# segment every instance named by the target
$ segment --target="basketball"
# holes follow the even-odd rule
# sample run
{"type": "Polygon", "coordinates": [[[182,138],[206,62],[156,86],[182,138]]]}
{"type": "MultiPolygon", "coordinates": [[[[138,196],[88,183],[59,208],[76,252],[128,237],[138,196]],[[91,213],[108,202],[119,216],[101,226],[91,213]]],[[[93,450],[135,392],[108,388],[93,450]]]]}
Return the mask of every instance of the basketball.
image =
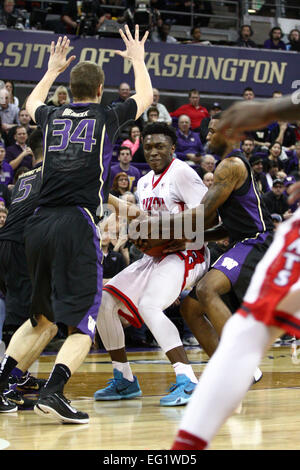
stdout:
{"type": "Polygon", "coordinates": [[[167,247],[170,242],[170,240],[160,239],[150,239],[148,240],[147,241],[147,245],[145,248],[141,248],[141,251],[146,254],[153,257],[160,257],[164,255],[163,250],[167,247]]]}

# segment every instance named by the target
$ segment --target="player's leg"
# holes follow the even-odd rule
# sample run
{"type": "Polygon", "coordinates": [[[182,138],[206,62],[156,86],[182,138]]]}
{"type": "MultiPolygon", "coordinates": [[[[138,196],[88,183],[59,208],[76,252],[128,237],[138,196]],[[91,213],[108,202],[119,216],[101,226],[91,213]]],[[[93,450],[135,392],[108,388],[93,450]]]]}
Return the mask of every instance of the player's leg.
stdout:
{"type": "Polygon", "coordinates": [[[245,318],[235,313],[225,325],[219,347],[209,362],[204,371],[189,404],[179,428],[179,431],[172,449],[202,449],[206,448],[225,420],[234,412],[251,385],[255,368],[258,366],[265,351],[278,335],[283,331],[274,327],[268,327],[264,324],[255,320],[251,315],[245,318]]]}
{"type": "Polygon", "coordinates": [[[131,399],[142,395],[142,393],[136,376],[133,375],[127,356],[125,346],[125,337],[122,323],[117,310],[122,307],[121,302],[109,293],[104,291],[100,308],[97,319],[97,327],[100,337],[105,348],[111,357],[113,369],[113,379],[109,381],[108,386],[95,392],[94,397],[96,401],[102,401],[126,399],[131,399]]]}
{"type": "MultiPolygon", "coordinates": [[[[76,207],[71,207],[60,210],[42,208],[33,219],[38,222],[33,222],[27,242],[27,255],[28,261],[32,252],[35,259],[32,276],[33,281],[33,298],[31,310],[33,316],[40,308],[43,312],[48,308],[47,317],[53,317],[55,321],[66,324],[71,334],[67,337],[58,354],[53,368],[45,385],[40,392],[39,398],[34,409],[37,414],[45,417],[57,419],[61,422],[77,424],[86,424],[89,420],[88,414],[69,406],[69,401],[64,395],[64,388],[71,377],[80,366],[90,350],[95,330],[97,313],[101,303],[102,269],[101,261],[102,257],[97,229],[89,215],[76,207]],[[77,227],[71,231],[70,227],[77,227]]],[[[27,228],[29,233],[29,224],[27,228]]]]}
{"type": "Polygon", "coordinates": [[[197,380],[184,348],[177,328],[171,320],[164,314],[164,310],[174,302],[180,294],[184,277],[185,264],[177,255],[169,255],[156,266],[139,301],[138,309],[141,316],[159,345],[165,353],[172,364],[176,377],[176,385],[174,391],[161,400],[161,404],[167,406],[171,406],[184,404],[188,401],[197,381],[197,380]]]}
{"type": "Polygon", "coordinates": [[[299,284],[300,268],[299,257],[297,253],[299,249],[299,222],[296,215],[279,228],[272,244],[257,266],[246,293],[243,303],[237,313],[226,323],[219,347],[211,359],[200,380],[191,405],[180,426],[180,431],[173,448],[203,449],[211,440],[227,417],[232,413],[247,391],[252,379],[253,370],[259,363],[264,353],[276,338],[286,331],[298,337],[300,323],[299,319],[300,283],[299,284]]]}
{"type": "Polygon", "coordinates": [[[15,367],[21,368],[24,363],[28,358],[32,359],[32,351],[37,351],[38,345],[41,345],[41,341],[46,337],[48,343],[49,333],[51,330],[51,322],[41,314],[37,319],[37,325],[33,327],[31,321],[27,320],[15,333],[12,337],[0,366],[0,394],[2,394],[7,387],[9,378],[15,367]]]}
{"type": "Polygon", "coordinates": [[[209,357],[214,353],[219,343],[219,337],[212,325],[206,317],[205,315],[199,315],[199,301],[190,295],[187,295],[181,303],[180,308],[180,312],[183,317],[186,321],[193,334],[201,346],[209,357]],[[191,321],[191,325],[187,322],[191,321]]]}
{"type": "MultiPolygon", "coordinates": [[[[220,337],[223,328],[228,319],[233,315],[230,310],[222,300],[221,296],[228,293],[231,289],[231,283],[229,278],[222,272],[212,268],[198,283],[196,288],[196,292],[199,302],[199,314],[205,313],[211,322],[217,333],[220,337]]],[[[190,327],[195,324],[195,312],[192,312],[191,316],[188,314],[189,323],[190,327]]]]}

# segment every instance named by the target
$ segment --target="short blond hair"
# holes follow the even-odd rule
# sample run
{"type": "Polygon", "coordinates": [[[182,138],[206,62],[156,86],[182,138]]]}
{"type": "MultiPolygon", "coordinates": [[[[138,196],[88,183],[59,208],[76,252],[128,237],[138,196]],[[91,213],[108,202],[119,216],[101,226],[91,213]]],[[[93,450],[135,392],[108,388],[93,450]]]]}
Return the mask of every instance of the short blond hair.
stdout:
{"type": "Polygon", "coordinates": [[[70,87],[73,97],[77,100],[90,99],[88,98],[94,99],[97,94],[97,90],[100,85],[104,86],[105,76],[104,72],[101,67],[93,62],[89,61],[79,62],[71,71],[70,76],[70,87]]]}

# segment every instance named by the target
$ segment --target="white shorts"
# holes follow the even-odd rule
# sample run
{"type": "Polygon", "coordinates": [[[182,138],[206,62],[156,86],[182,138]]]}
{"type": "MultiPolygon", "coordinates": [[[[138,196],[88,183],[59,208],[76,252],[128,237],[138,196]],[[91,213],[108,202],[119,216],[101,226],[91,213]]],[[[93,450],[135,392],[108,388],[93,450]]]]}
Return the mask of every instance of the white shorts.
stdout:
{"type": "Polygon", "coordinates": [[[163,294],[173,284],[176,277],[176,284],[181,286],[176,293],[174,302],[182,290],[191,289],[208,270],[210,260],[209,251],[206,247],[200,250],[187,250],[168,255],[160,258],[156,258],[145,255],[139,260],[133,263],[123,270],[108,282],[102,289],[108,292],[123,303],[122,308],[118,310],[119,315],[126,319],[131,324],[136,327],[141,327],[143,320],[139,314],[138,307],[141,298],[146,289],[150,279],[159,274],[160,269],[168,269],[169,274],[168,285],[159,285],[159,292],[153,292],[153,296],[161,298],[161,307],[163,310],[170,306],[166,304],[166,300],[169,296],[163,294]]]}

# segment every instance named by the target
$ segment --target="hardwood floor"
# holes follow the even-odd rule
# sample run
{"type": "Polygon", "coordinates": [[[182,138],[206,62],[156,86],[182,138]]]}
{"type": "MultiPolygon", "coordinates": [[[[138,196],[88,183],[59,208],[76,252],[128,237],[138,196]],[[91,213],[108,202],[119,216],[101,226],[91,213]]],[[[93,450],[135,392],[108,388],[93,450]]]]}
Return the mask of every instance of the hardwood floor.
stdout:
{"type": "MultiPolygon", "coordinates": [[[[130,352],[129,357],[134,372],[138,377],[143,394],[142,398],[112,402],[94,402],[93,395],[96,390],[104,387],[108,379],[113,375],[109,356],[104,353],[90,353],[79,370],[71,379],[65,389],[66,396],[71,399],[74,406],[90,414],[90,423],[86,425],[62,425],[54,421],[42,418],[30,410],[0,415],[0,449],[17,450],[169,450],[171,446],[185,408],[181,407],[160,407],[159,400],[174,381],[174,376],[171,366],[162,352],[155,350],[130,352]]],[[[261,363],[263,374],[262,380],[251,388],[244,399],[240,412],[233,415],[223,426],[211,445],[211,450],[280,449],[300,449],[299,433],[300,429],[300,372],[297,355],[292,356],[291,347],[277,347],[270,350],[261,363]]],[[[37,376],[46,378],[51,370],[55,355],[43,355],[31,368],[32,373],[37,376]]],[[[186,350],[197,376],[201,374],[208,358],[199,348],[190,348],[186,350]]]]}

